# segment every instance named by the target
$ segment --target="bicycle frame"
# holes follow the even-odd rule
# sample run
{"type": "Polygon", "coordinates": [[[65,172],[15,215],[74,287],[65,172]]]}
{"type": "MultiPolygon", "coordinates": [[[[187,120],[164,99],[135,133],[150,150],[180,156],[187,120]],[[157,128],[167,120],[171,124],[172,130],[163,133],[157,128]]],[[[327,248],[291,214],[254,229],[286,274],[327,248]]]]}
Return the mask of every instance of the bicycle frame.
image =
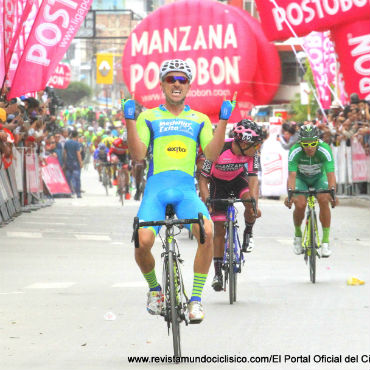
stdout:
{"type": "Polygon", "coordinates": [[[236,274],[241,272],[241,266],[244,261],[244,256],[242,251],[238,234],[238,228],[236,216],[236,210],[234,204],[238,202],[247,203],[252,203],[253,209],[256,216],[257,212],[255,198],[245,199],[237,199],[232,197],[227,199],[208,199],[206,203],[216,203],[227,204],[227,216],[225,224],[226,228],[223,262],[222,266],[225,272],[224,279],[224,291],[226,291],[226,286],[229,282],[229,303],[232,304],[236,301],[237,280],[237,276],[236,274]]]}
{"type": "Polygon", "coordinates": [[[288,199],[290,203],[293,194],[299,195],[303,195],[307,196],[307,204],[308,206],[306,214],[306,219],[304,232],[302,238],[302,245],[304,252],[304,259],[307,265],[308,261],[309,263],[310,279],[312,283],[316,283],[316,257],[321,258],[318,250],[321,246],[318,229],[318,225],[316,213],[315,209],[316,199],[317,194],[329,193],[335,202],[335,194],[334,189],[317,190],[313,188],[310,188],[306,191],[300,191],[296,190],[288,189],[288,199]]]}
{"type": "MultiPolygon", "coordinates": [[[[241,250],[241,246],[239,236],[237,231],[238,227],[236,219],[236,211],[234,205],[229,205],[227,211],[227,216],[226,225],[227,226],[229,222],[232,222],[234,226],[233,229],[233,255],[235,256],[234,263],[235,263],[234,268],[234,272],[241,272],[241,264],[245,262],[244,256],[241,250]]],[[[226,227],[225,244],[224,248],[224,252],[223,263],[225,265],[227,261],[228,251],[229,229],[230,228],[226,227]]],[[[226,292],[226,285],[224,288],[226,292]]]]}
{"type": "Polygon", "coordinates": [[[134,220],[134,227],[133,240],[135,243],[135,248],[139,248],[139,241],[138,228],[144,226],[166,226],[165,240],[161,242],[165,251],[161,255],[163,259],[163,284],[162,288],[165,296],[165,304],[162,315],[167,323],[168,333],[170,332],[170,327],[172,327],[173,345],[175,357],[181,356],[180,329],[180,322],[185,320],[186,326],[189,322],[187,308],[187,303],[188,299],[185,293],[183,281],[179,264],[181,264],[179,249],[175,239],[174,225],[180,225],[198,223],[200,227],[200,241],[202,245],[205,241],[205,236],[203,215],[198,212],[198,219],[183,219],[179,220],[174,218],[174,212],[166,209],[166,219],[163,221],[140,222],[137,216],[134,220]]]}

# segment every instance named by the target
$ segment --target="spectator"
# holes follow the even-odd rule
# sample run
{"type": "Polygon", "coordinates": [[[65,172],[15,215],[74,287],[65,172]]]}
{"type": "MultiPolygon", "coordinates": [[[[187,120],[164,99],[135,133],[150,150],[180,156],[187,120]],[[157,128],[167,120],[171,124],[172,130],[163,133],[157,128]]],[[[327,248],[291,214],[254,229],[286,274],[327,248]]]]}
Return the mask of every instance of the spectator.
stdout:
{"type": "Polygon", "coordinates": [[[72,191],[72,193],[77,195],[77,198],[81,198],[81,182],[80,180],[81,170],[83,163],[81,156],[81,147],[78,141],[78,131],[72,131],[71,135],[71,139],[67,140],[64,146],[63,159],[64,169],[67,181],[72,191]]]}
{"type": "Polygon", "coordinates": [[[296,124],[295,122],[289,123],[286,122],[282,124],[281,134],[277,136],[277,140],[279,141],[281,145],[284,149],[289,150],[298,140],[298,134],[296,130],[296,124]]]}

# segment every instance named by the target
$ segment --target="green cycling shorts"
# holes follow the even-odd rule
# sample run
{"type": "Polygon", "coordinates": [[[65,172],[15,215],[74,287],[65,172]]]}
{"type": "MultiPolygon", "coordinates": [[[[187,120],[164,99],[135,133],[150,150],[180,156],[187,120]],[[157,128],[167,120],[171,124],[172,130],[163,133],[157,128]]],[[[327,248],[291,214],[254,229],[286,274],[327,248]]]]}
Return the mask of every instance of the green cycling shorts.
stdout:
{"type": "Polygon", "coordinates": [[[321,190],[328,189],[328,185],[327,176],[324,172],[323,174],[311,178],[307,176],[299,175],[298,174],[296,178],[295,189],[301,191],[307,191],[309,187],[313,188],[317,190],[321,190]]]}

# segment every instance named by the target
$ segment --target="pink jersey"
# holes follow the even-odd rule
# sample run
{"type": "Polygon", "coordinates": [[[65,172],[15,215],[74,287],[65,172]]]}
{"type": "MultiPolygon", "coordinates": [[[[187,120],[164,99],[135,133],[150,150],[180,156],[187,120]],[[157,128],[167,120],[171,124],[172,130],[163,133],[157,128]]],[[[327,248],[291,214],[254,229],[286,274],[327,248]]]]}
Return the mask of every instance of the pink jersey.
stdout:
{"type": "Polygon", "coordinates": [[[258,169],[258,157],[257,152],[253,157],[249,156],[237,156],[231,151],[233,139],[226,139],[224,146],[217,160],[213,162],[206,159],[203,165],[201,174],[206,177],[214,177],[221,180],[230,181],[234,179],[238,176],[242,174],[249,175],[257,175],[258,169]]]}

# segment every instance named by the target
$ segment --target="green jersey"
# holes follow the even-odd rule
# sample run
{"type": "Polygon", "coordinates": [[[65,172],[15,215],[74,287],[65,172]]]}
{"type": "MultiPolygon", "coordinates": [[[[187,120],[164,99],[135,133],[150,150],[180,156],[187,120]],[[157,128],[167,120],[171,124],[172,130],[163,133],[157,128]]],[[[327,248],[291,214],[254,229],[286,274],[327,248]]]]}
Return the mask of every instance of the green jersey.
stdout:
{"type": "Polygon", "coordinates": [[[319,144],[313,157],[307,156],[304,150],[298,142],[290,149],[288,160],[288,168],[289,172],[297,172],[297,176],[298,175],[304,176],[310,178],[322,176],[324,174],[330,172],[334,172],[334,161],[331,149],[329,145],[321,140],[319,140],[319,144]]]}
{"type": "Polygon", "coordinates": [[[199,112],[192,110],[186,105],[180,115],[176,116],[171,113],[161,104],[159,107],[142,112],[137,119],[137,128],[140,139],[145,144],[149,151],[150,159],[148,177],[162,172],[174,170],[181,171],[193,176],[197,151],[199,144],[204,149],[212,139],[213,133],[211,122],[207,116],[199,112]]]}

